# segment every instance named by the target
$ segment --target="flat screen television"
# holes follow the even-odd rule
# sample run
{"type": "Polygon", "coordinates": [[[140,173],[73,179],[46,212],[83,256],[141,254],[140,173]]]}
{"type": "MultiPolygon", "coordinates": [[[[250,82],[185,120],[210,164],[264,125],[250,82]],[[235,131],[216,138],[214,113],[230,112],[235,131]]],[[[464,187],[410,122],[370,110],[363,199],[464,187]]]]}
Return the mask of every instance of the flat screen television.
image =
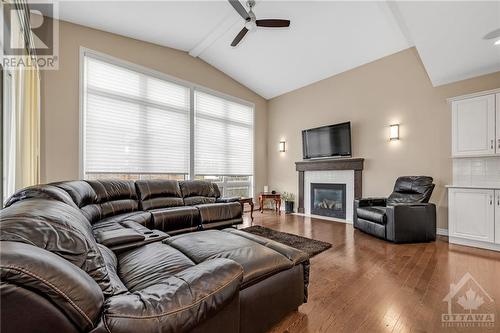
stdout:
{"type": "Polygon", "coordinates": [[[350,122],[343,123],[304,130],[302,131],[303,147],[303,158],[306,159],[333,157],[346,157],[351,156],[351,129],[350,122]]]}

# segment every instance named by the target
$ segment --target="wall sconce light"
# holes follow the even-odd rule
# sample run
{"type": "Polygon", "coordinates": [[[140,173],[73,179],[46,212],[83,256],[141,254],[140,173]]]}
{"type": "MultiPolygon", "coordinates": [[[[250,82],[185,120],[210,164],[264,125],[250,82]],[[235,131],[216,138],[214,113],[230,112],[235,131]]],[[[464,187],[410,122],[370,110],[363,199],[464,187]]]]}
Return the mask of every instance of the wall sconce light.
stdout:
{"type": "Polygon", "coordinates": [[[286,150],[286,142],[284,141],[280,141],[279,146],[279,152],[285,152],[286,150]]]}
{"type": "Polygon", "coordinates": [[[400,139],[399,136],[399,124],[393,124],[391,125],[390,126],[390,141],[395,141],[400,139]]]}

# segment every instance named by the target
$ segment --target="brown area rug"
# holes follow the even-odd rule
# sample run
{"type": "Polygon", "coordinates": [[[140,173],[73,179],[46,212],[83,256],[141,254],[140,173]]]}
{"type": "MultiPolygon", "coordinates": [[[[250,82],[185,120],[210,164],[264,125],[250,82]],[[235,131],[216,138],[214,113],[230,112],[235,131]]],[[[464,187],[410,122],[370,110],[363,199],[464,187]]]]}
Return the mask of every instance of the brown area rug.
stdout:
{"type": "Polygon", "coordinates": [[[288,233],[278,231],[270,229],[265,227],[259,226],[252,226],[250,227],[239,229],[249,233],[267,238],[292,247],[307,253],[311,257],[320,253],[328,249],[333,245],[330,243],[312,239],[288,233]]]}

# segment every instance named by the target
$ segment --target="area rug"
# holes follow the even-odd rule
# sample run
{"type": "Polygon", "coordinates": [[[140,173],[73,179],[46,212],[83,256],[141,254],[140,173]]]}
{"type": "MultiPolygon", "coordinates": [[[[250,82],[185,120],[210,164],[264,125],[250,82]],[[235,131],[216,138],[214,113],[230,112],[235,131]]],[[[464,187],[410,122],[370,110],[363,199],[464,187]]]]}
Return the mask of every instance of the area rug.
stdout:
{"type": "Polygon", "coordinates": [[[330,243],[312,239],[288,233],[278,231],[270,229],[265,227],[259,226],[252,226],[250,227],[239,229],[249,233],[267,238],[292,247],[307,253],[310,258],[328,249],[333,245],[330,243]]]}

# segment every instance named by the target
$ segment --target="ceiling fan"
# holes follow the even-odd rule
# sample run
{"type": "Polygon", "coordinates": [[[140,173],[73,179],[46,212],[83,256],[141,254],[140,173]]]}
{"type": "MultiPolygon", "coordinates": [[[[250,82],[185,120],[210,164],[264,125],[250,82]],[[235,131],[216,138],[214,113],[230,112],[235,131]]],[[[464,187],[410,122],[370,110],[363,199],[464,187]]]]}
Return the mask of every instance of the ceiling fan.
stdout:
{"type": "Polygon", "coordinates": [[[234,47],[237,46],[240,41],[241,41],[248,31],[254,30],[256,27],[260,27],[277,28],[289,27],[291,21],[280,19],[256,19],[256,17],[252,10],[256,3],[255,0],[248,0],[246,3],[250,10],[247,12],[239,0],[228,0],[229,2],[239,15],[246,21],[244,26],[234,39],[230,46],[234,47]]]}

